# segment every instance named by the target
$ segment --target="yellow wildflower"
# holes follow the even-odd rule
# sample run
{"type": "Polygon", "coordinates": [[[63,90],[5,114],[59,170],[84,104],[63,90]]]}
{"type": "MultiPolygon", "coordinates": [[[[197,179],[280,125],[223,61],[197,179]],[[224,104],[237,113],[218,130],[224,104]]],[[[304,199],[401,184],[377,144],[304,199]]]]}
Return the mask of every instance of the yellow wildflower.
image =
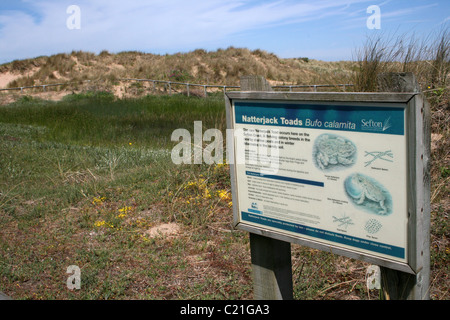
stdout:
{"type": "Polygon", "coordinates": [[[126,206],[124,207],[119,209],[119,212],[126,213],[132,210],[132,207],[130,206],[126,206]]]}
{"type": "Polygon", "coordinates": [[[230,193],[226,190],[219,190],[218,192],[218,196],[221,197],[219,198],[225,201],[231,200],[231,198],[230,193]]]}
{"type": "Polygon", "coordinates": [[[184,187],[185,190],[189,188],[197,185],[198,184],[194,181],[189,181],[184,187]]]}
{"type": "Polygon", "coordinates": [[[106,200],[106,197],[94,197],[92,203],[92,204],[97,205],[97,204],[100,205],[106,200]]]}
{"type": "Polygon", "coordinates": [[[206,188],[205,187],[203,194],[204,198],[211,198],[211,195],[208,189],[206,188]]]}
{"type": "Polygon", "coordinates": [[[214,169],[219,169],[227,166],[229,164],[225,162],[226,163],[218,163],[214,169]]]}
{"type": "Polygon", "coordinates": [[[103,220],[99,221],[96,221],[94,225],[97,227],[100,227],[106,224],[107,223],[103,220]]]}

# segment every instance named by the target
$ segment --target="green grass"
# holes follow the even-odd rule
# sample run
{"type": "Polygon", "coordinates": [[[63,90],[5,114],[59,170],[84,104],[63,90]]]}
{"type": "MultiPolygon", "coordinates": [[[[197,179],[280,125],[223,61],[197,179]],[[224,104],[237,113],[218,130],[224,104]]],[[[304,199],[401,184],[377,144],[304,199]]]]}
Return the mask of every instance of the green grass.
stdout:
{"type": "Polygon", "coordinates": [[[13,104],[0,108],[0,255],[0,290],[17,299],[172,299],[195,298],[235,299],[249,297],[251,291],[248,256],[236,262],[233,258],[244,254],[247,240],[243,234],[231,230],[231,214],[228,197],[230,189],[227,166],[178,166],[172,163],[169,150],[174,144],[170,139],[172,131],[180,127],[193,131],[193,121],[203,120],[204,129],[213,128],[225,129],[225,113],[223,99],[218,98],[202,99],[179,96],[167,97],[147,97],[135,100],[116,100],[107,94],[89,94],[69,96],[60,103],[24,98],[13,104]],[[67,289],[65,271],[70,264],[81,267],[82,289],[74,292],[67,289]],[[152,237],[147,233],[151,228],[167,222],[175,223],[181,228],[177,235],[166,237],[152,237]],[[248,268],[239,268],[246,262],[248,268]]]}
{"type": "Polygon", "coordinates": [[[130,142],[137,147],[166,148],[171,145],[170,136],[173,130],[177,128],[185,128],[193,131],[193,121],[202,120],[204,127],[224,130],[226,127],[225,114],[223,99],[213,99],[189,98],[182,96],[149,96],[138,99],[115,99],[110,93],[96,93],[78,94],[66,96],[63,101],[51,103],[46,101],[25,97],[7,107],[2,108],[1,116],[2,122],[7,123],[24,124],[43,127],[47,129],[43,136],[42,140],[72,144],[104,147],[129,145],[130,142]]]}
{"type": "MultiPolygon", "coordinates": [[[[228,165],[174,165],[169,152],[176,142],[169,141],[172,131],[181,127],[193,132],[194,121],[203,121],[203,130],[211,128],[225,129],[225,114],[223,97],[201,98],[178,96],[150,96],[138,99],[115,99],[107,93],[88,93],[69,96],[57,103],[25,97],[15,103],[0,108],[0,290],[16,299],[251,299],[253,295],[248,234],[232,229],[232,216],[228,165]],[[71,264],[81,268],[81,289],[72,291],[67,288],[67,269],[71,264]],[[149,231],[165,223],[171,223],[179,227],[178,233],[153,237],[149,231]]],[[[295,299],[377,299],[377,292],[368,292],[365,286],[365,263],[300,246],[292,245],[292,254],[295,299]]],[[[447,249],[441,240],[433,248],[433,273],[440,279],[447,274],[447,249]]],[[[445,281],[434,281],[433,298],[449,298],[445,281]]],[[[438,215],[432,215],[436,222],[435,239],[444,239],[449,223],[443,225],[438,215]]]]}

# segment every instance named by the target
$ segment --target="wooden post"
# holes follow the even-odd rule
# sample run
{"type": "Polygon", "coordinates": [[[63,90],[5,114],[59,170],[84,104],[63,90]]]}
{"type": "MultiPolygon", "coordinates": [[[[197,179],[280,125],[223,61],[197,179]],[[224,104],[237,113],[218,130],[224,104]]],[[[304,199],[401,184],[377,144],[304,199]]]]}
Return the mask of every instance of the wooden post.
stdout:
{"type": "Polygon", "coordinates": [[[289,242],[274,239],[251,233],[250,234],[250,244],[252,267],[253,284],[254,288],[254,298],[258,300],[293,300],[293,294],[291,252],[291,247],[289,242]]]}
{"type": "MultiPolygon", "coordinates": [[[[291,247],[289,242],[287,242],[250,233],[250,244],[252,267],[252,272],[254,287],[254,298],[258,300],[284,300],[293,299],[292,269],[291,256],[291,247]]],[[[240,78],[241,86],[241,91],[273,91],[271,87],[263,76],[245,76],[240,78]]]]}
{"type": "Polygon", "coordinates": [[[273,91],[273,90],[269,83],[268,83],[264,77],[260,76],[242,76],[240,80],[241,87],[241,91],[273,91]]]}
{"type": "MultiPolygon", "coordinates": [[[[430,177],[429,173],[430,145],[430,108],[428,103],[423,96],[423,107],[419,110],[418,106],[413,106],[417,109],[411,114],[415,114],[417,120],[415,130],[416,135],[415,158],[410,160],[416,162],[416,171],[411,178],[415,190],[414,204],[411,209],[416,211],[414,224],[416,228],[415,238],[410,240],[410,244],[416,252],[417,261],[416,264],[422,267],[416,274],[410,274],[394,270],[384,267],[380,267],[381,273],[381,287],[384,298],[390,300],[422,300],[429,299],[430,273],[430,177]]],[[[378,91],[389,92],[420,92],[420,88],[413,74],[411,73],[385,73],[378,76],[378,91]]]]}

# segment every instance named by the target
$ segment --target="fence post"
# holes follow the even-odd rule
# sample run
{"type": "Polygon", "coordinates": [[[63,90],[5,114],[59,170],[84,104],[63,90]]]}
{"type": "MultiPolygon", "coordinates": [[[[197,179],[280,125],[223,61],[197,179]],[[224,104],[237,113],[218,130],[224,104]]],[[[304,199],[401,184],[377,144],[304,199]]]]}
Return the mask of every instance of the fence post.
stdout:
{"type": "Polygon", "coordinates": [[[206,99],[207,96],[207,92],[206,85],[202,86],[204,87],[204,93],[206,99]]]}
{"type": "MultiPolygon", "coordinates": [[[[420,264],[423,268],[416,274],[410,274],[394,270],[384,267],[380,267],[381,273],[381,287],[384,298],[391,300],[429,300],[430,272],[430,177],[429,173],[430,145],[430,108],[428,103],[423,97],[423,108],[415,111],[416,117],[421,117],[416,124],[416,146],[415,151],[417,159],[410,159],[416,162],[416,170],[414,179],[417,186],[417,191],[414,208],[416,212],[416,239],[414,244],[417,255],[417,259],[421,259],[420,264]]],[[[416,79],[412,73],[383,73],[378,76],[378,91],[391,92],[421,92],[421,91],[416,79]]]]}
{"type": "MultiPolygon", "coordinates": [[[[292,269],[291,256],[291,244],[287,242],[251,233],[249,233],[252,267],[252,273],[254,285],[254,298],[258,300],[283,300],[293,299],[292,269]]],[[[256,76],[246,76],[241,78],[241,91],[273,91],[271,87],[264,77],[256,76]]]]}
{"type": "Polygon", "coordinates": [[[263,76],[242,76],[240,79],[241,91],[273,91],[272,87],[270,85],[263,76]]]}

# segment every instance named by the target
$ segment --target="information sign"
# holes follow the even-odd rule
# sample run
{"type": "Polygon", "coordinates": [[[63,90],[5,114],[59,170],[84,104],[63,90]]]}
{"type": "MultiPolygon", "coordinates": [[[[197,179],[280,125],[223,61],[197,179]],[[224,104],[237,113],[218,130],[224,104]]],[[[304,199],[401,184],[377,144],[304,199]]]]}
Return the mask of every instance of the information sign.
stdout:
{"type": "Polygon", "coordinates": [[[383,264],[396,265],[400,269],[414,272],[408,264],[411,257],[409,242],[412,233],[408,203],[408,173],[411,167],[408,157],[409,134],[408,130],[410,95],[401,94],[384,102],[377,94],[353,96],[349,94],[337,95],[295,93],[287,95],[282,93],[227,93],[227,112],[229,127],[234,130],[232,176],[234,215],[235,226],[240,229],[345,255],[383,264]]]}

